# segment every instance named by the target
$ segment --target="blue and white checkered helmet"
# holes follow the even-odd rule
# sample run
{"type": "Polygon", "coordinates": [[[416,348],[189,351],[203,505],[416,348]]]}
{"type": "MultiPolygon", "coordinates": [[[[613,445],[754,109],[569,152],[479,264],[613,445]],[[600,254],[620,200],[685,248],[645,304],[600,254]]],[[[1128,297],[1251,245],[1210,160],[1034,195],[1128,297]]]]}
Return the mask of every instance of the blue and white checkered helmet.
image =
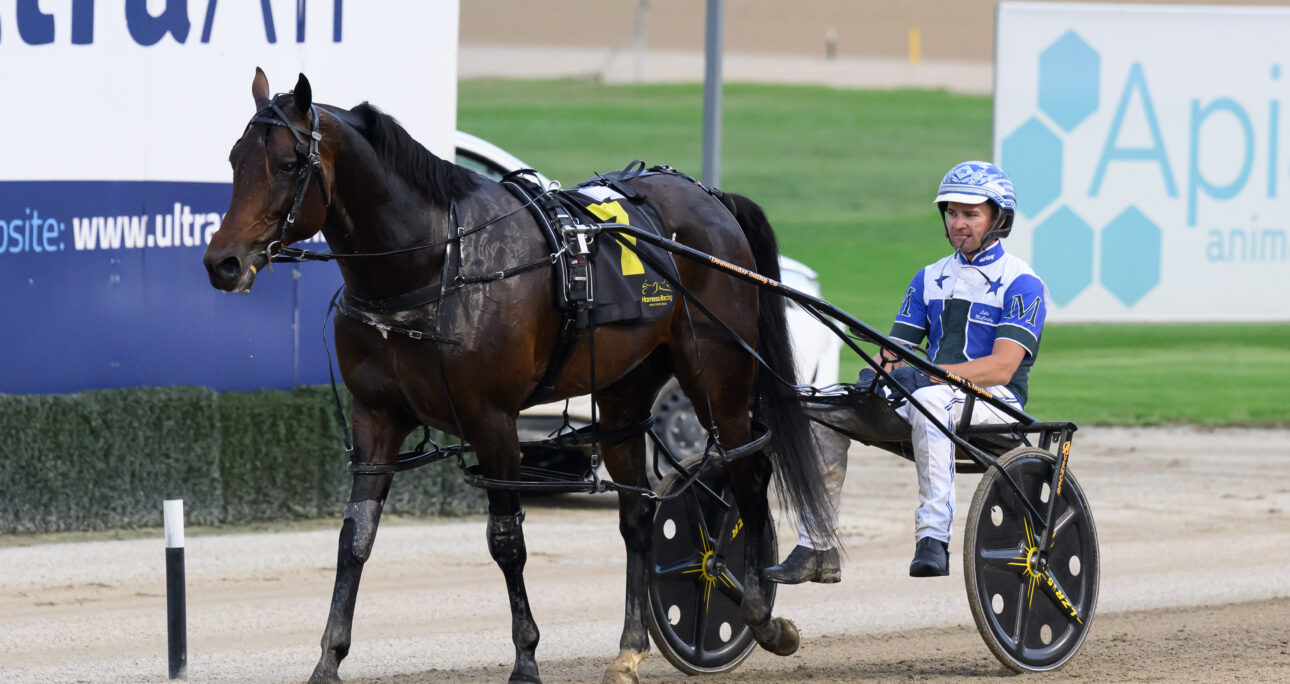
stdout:
{"type": "Polygon", "coordinates": [[[970,204],[978,204],[988,200],[994,202],[1001,211],[999,228],[992,232],[999,237],[1007,237],[1017,205],[1017,200],[1013,184],[1008,175],[1000,168],[992,163],[981,161],[967,161],[957,165],[950,170],[941,181],[935,201],[944,211],[944,202],[956,202],[970,204]]]}

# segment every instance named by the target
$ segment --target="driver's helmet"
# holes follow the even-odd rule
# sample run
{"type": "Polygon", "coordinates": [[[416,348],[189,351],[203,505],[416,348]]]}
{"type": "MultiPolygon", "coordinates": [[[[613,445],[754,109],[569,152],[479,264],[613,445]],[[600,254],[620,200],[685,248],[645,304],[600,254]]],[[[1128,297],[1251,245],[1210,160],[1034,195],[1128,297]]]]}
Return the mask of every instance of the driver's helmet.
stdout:
{"type": "Polygon", "coordinates": [[[982,161],[967,161],[954,166],[941,181],[935,201],[943,215],[947,202],[977,204],[990,200],[1001,210],[996,225],[991,231],[991,235],[1000,238],[1007,237],[1010,232],[1017,202],[1014,186],[1008,175],[1000,168],[994,164],[982,161]]]}

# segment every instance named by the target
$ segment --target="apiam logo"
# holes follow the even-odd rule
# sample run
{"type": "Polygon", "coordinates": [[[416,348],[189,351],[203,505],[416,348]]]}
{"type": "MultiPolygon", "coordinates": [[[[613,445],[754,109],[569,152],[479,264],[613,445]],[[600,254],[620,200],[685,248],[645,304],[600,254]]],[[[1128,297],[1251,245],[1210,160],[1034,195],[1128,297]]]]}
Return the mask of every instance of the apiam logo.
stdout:
{"type": "MultiPolygon", "coordinates": [[[[154,15],[149,9],[149,0],[125,0],[124,5],[127,27],[132,39],[142,47],[157,44],[168,32],[180,45],[187,41],[192,26],[189,10],[189,0],[165,0],[164,10],[154,15]]],[[[19,38],[28,45],[43,45],[53,43],[55,36],[55,15],[41,11],[38,0],[16,0],[16,25],[19,38]]],[[[81,45],[93,44],[95,31],[95,0],[71,0],[71,43],[81,45]]],[[[209,43],[216,15],[217,0],[195,0],[194,5],[203,5],[201,43],[209,43]]],[[[270,0],[260,0],[266,40],[270,45],[278,41],[270,0]]],[[[305,43],[306,10],[309,0],[297,0],[295,17],[296,43],[305,43]]],[[[342,14],[343,0],[333,0],[333,42],[339,43],[342,39],[342,14]]]]}
{"type": "MultiPolygon", "coordinates": [[[[1036,113],[1003,139],[1001,146],[1001,166],[1012,176],[1018,190],[1020,214],[1033,221],[1063,197],[1063,139],[1099,109],[1100,55],[1074,31],[1068,31],[1041,52],[1039,60],[1038,111],[1061,130],[1057,133],[1036,113]]],[[[1128,307],[1133,306],[1161,282],[1161,229],[1138,208],[1130,204],[1101,230],[1100,284],[1128,307]]],[[[1034,228],[1032,266],[1044,280],[1055,302],[1063,307],[1092,284],[1095,261],[1093,228],[1065,204],[1061,204],[1034,228]]]]}

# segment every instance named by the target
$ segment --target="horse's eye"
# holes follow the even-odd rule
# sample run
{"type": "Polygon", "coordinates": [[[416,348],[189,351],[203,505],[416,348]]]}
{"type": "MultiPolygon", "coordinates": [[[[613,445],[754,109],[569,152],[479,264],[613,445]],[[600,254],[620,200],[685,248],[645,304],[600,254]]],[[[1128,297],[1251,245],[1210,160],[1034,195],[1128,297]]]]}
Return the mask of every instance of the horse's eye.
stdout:
{"type": "Polygon", "coordinates": [[[296,171],[298,164],[296,161],[293,161],[282,164],[280,168],[280,172],[287,173],[291,173],[296,171]]]}

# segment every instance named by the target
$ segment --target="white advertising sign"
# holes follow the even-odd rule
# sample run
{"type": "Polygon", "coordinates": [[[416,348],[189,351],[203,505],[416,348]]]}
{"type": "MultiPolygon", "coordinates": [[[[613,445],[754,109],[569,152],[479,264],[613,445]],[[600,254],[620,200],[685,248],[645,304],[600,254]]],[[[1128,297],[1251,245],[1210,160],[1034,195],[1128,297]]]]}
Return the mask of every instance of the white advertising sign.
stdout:
{"type": "Polygon", "coordinates": [[[1003,2],[998,9],[994,117],[994,158],[1014,179],[1020,207],[1008,249],[1030,261],[1049,288],[1054,305],[1050,321],[1290,321],[1290,231],[1290,107],[1282,106],[1290,92],[1290,8],[1117,5],[1003,2]]]}
{"type": "Polygon", "coordinates": [[[452,158],[456,105],[458,0],[66,0],[62,2],[18,0],[0,4],[0,92],[7,103],[0,128],[0,180],[107,180],[232,181],[227,154],[255,110],[249,91],[256,66],[265,69],[273,92],[289,92],[301,71],[309,78],[316,101],[350,108],[367,99],[398,119],[416,139],[438,155],[452,158]]]}

